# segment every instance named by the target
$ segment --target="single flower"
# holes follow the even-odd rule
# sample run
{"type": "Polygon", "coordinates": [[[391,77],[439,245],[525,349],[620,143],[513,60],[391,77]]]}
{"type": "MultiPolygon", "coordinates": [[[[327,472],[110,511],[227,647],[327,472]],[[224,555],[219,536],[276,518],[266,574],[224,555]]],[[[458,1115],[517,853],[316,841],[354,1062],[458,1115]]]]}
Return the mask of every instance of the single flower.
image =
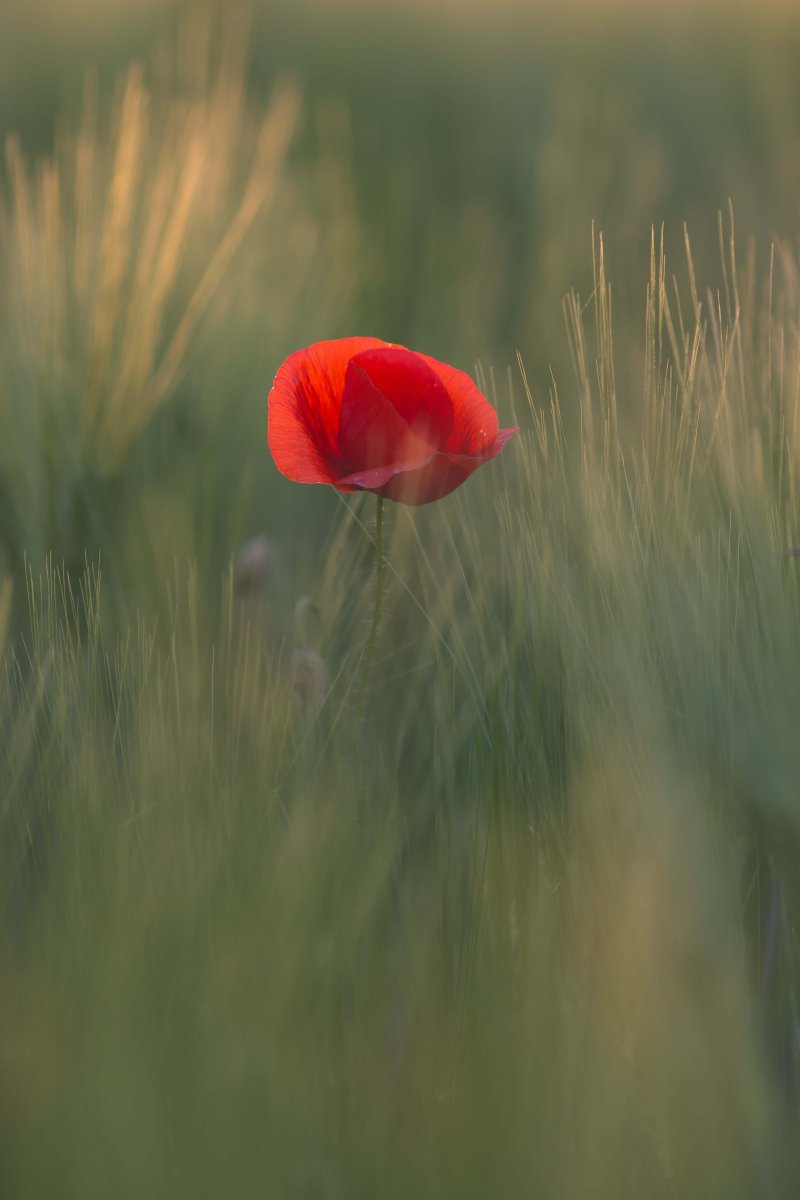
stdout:
{"type": "Polygon", "coordinates": [[[420,505],[442,498],[459,486],[481,465],[498,455],[516,428],[500,429],[494,408],[465,373],[428,356],[372,338],[356,337],[316,343],[289,356],[278,370],[268,401],[268,444],[279,471],[296,482],[329,484],[344,492],[369,491],[401,503],[420,505]]]}

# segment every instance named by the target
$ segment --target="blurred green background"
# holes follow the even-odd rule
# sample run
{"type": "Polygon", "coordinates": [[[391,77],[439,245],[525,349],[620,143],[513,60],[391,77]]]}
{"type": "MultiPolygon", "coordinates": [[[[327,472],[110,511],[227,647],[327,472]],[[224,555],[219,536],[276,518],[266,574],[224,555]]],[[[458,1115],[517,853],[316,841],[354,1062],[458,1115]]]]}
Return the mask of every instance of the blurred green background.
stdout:
{"type": "Polygon", "coordinates": [[[474,3],[259,2],[247,7],[122,0],[0,0],[0,910],[0,1188],[11,1197],[269,1196],[786,1198],[797,1194],[800,1075],[800,578],[789,548],[800,542],[800,13],[794,3],[474,3]],[[283,356],[314,340],[356,333],[398,341],[471,371],[519,437],[453,496],[417,511],[388,505],[384,615],[362,705],[356,698],[374,596],[372,499],[288,483],[266,450],[266,395],[283,356]]]}

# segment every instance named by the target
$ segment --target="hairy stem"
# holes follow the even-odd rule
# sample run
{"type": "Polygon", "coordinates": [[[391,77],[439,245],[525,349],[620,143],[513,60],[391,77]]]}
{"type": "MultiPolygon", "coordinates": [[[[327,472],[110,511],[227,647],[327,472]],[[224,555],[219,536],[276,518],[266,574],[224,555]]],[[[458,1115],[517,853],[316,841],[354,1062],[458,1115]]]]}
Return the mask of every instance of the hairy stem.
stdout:
{"type": "Polygon", "coordinates": [[[363,713],[363,706],[365,698],[367,680],[370,673],[381,615],[382,605],[384,565],[383,544],[383,514],[384,500],[382,496],[378,496],[376,510],[375,567],[375,598],[373,614],[363,661],[359,686],[358,701],[359,711],[363,713]]]}

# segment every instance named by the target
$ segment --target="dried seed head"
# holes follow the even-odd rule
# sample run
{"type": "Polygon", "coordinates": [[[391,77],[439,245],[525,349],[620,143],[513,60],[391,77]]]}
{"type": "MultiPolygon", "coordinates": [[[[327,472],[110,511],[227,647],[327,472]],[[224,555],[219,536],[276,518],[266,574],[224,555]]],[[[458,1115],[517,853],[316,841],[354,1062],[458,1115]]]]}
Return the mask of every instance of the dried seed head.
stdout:
{"type": "Polygon", "coordinates": [[[292,658],[292,686],[295,693],[303,703],[315,709],[321,708],[327,691],[328,675],[324,660],[318,651],[310,647],[303,647],[294,651],[292,658]]]}
{"type": "Polygon", "coordinates": [[[274,579],[276,567],[276,558],[273,545],[265,535],[258,535],[246,543],[240,550],[235,560],[233,577],[234,589],[237,599],[263,592],[270,582],[274,579]]]}

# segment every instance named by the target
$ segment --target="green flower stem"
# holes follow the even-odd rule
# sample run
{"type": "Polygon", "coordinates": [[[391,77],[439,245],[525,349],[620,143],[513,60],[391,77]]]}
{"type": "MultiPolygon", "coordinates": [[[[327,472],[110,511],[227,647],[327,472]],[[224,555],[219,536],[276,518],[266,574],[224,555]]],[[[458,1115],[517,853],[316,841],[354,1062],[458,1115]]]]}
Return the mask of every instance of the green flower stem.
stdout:
{"type": "Polygon", "coordinates": [[[383,541],[383,518],[384,498],[378,495],[376,510],[375,567],[375,599],[372,620],[369,632],[367,645],[363,661],[358,696],[358,708],[363,714],[363,706],[365,697],[367,680],[370,673],[381,616],[382,606],[384,566],[383,541]]]}

